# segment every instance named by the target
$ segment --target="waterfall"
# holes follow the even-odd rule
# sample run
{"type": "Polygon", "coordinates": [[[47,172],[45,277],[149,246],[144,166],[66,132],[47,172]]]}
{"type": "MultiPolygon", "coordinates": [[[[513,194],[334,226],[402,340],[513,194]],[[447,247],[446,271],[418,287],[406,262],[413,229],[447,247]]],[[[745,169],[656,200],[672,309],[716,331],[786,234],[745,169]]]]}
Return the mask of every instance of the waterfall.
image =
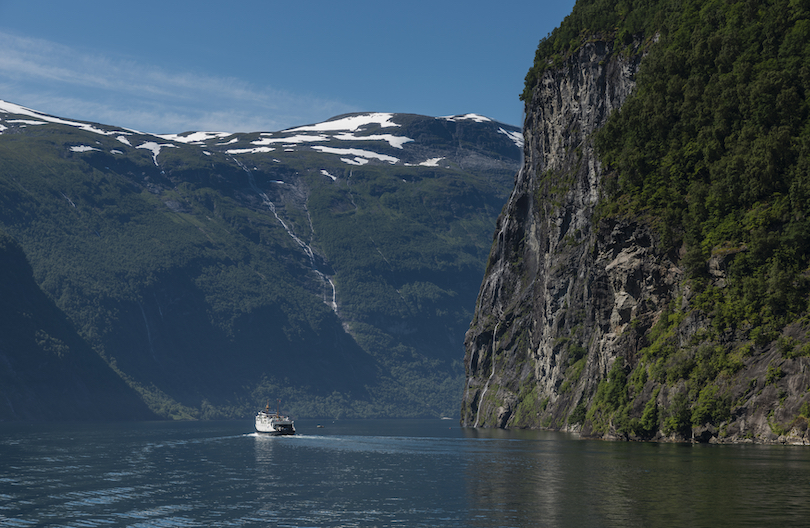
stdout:
{"type": "Polygon", "coordinates": [[[498,322],[495,327],[493,331],[492,354],[492,368],[491,373],[486,383],[479,400],[476,415],[476,419],[473,427],[477,429],[479,422],[480,412],[484,399],[484,397],[488,389],[490,383],[495,374],[496,337],[498,328],[500,322],[498,322]]]}
{"type": "Polygon", "coordinates": [[[252,172],[245,165],[235,158],[230,158],[243,170],[247,173],[249,184],[253,190],[261,199],[264,206],[268,207],[276,219],[288,234],[305,253],[308,257],[310,262],[310,267],[323,284],[328,284],[332,292],[331,303],[324,299],[324,302],[329,305],[336,314],[338,313],[338,308],[336,300],[336,289],[334,284],[331,279],[317,268],[314,253],[311,247],[294,233],[294,232],[278,214],[275,205],[263,191],[256,184],[252,172]]]}

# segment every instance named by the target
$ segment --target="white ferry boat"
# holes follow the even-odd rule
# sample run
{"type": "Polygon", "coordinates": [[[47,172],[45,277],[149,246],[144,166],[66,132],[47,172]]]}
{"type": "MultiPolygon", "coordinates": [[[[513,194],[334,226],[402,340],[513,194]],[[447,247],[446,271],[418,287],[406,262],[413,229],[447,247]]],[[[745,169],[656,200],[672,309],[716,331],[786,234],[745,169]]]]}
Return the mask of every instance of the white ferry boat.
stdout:
{"type": "Polygon", "coordinates": [[[295,435],[294,421],[288,417],[280,414],[278,408],[275,413],[270,413],[269,401],[266,408],[258,412],[255,418],[255,427],[258,432],[274,435],[295,435]]]}

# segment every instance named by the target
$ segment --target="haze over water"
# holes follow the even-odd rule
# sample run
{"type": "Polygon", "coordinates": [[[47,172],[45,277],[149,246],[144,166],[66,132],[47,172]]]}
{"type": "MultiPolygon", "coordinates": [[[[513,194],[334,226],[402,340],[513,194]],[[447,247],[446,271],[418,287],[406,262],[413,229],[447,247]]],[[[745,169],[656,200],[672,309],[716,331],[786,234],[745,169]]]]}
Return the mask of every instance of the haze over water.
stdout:
{"type": "Polygon", "coordinates": [[[564,433],[460,429],[455,422],[436,420],[384,420],[324,422],[320,429],[314,421],[299,420],[295,437],[271,437],[252,433],[252,422],[166,422],[99,424],[0,424],[0,526],[449,526],[805,526],[810,514],[810,448],[792,446],[726,446],[621,443],[580,440],[564,433]]]}

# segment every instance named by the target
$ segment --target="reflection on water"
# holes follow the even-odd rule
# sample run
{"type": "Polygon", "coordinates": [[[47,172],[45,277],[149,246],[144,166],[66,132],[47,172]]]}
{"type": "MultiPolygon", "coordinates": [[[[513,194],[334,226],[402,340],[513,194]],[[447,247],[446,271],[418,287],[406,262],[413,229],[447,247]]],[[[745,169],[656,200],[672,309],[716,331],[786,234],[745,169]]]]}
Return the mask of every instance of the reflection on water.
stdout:
{"type": "MultiPolygon", "coordinates": [[[[470,502],[485,511],[479,524],[486,525],[486,512],[501,512],[511,526],[802,526],[810,522],[810,453],[806,448],[795,446],[726,446],[678,444],[625,443],[577,440],[548,432],[523,433],[518,443],[497,442],[491,451],[468,466],[466,473],[470,502]]],[[[509,436],[509,432],[500,432],[490,438],[509,436]]],[[[469,436],[480,438],[488,434],[480,432],[469,436]]]]}
{"type": "Polygon", "coordinates": [[[802,447],[640,444],[585,441],[560,433],[524,431],[466,430],[439,420],[379,421],[343,421],[316,428],[316,422],[296,421],[300,435],[273,437],[250,432],[251,423],[168,423],[65,425],[0,424],[0,526],[241,526],[264,525],[299,526],[594,526],[806,526],[810,507],[810,449],[802,447]]]}
{"type": "Polygon", "coordinates": [[[561,449],[566,443],[582,445],[569,436],[549,432],[468,430],[467,437],[477,439],[476,447],[465,473],[471,512],[470,525],[485,526],[493,514],[504,520],[504,526],[594,526],[592,522],[583,524],[577,504],[582,497],[569,497],[570,485],[578,480],[578,476],[570,473],[573,467],[567,467],[561,449]]]}

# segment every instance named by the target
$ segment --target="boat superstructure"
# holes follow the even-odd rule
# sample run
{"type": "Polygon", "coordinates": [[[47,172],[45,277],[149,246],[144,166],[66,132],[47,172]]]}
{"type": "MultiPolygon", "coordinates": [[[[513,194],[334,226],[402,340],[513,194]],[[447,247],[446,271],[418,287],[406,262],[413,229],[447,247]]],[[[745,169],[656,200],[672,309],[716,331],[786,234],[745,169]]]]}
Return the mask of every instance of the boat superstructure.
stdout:
{"type": "Polygon", "coordinates": [[[295,435],[294,421],[287,416],[281,415],[278,406],[274,414],[270,410],[268,401],[266,408],[258,412],[255,418],[255,427],[258,432],[274,435],[295,435]]]}

